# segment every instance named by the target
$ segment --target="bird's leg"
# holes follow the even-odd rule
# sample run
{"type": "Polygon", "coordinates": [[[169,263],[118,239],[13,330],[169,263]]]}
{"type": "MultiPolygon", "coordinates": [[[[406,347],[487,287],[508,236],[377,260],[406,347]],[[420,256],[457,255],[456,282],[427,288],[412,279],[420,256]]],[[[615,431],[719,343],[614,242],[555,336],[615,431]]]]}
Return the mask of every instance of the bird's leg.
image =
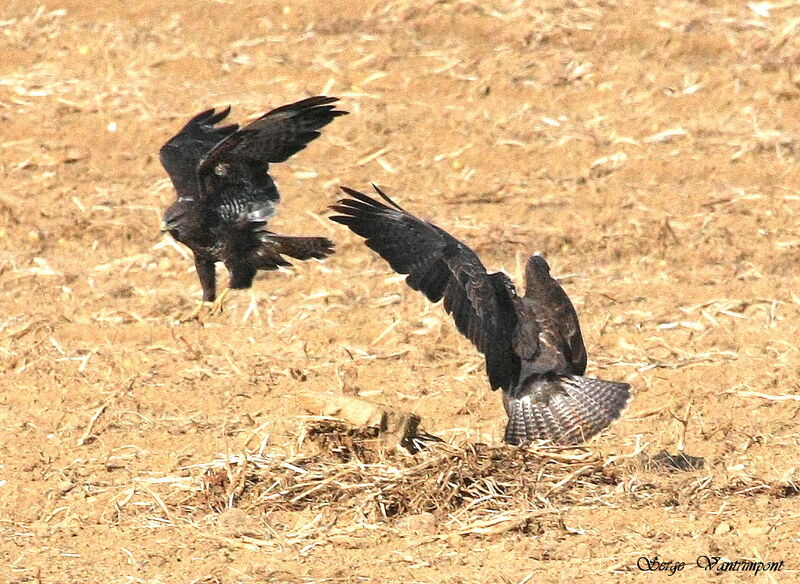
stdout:
{"type": "Polygon", "coordinates": [[[195,253],[195,266],[201,285],[203,293],[203,298],[194,309],[182,322],[194,320],[199,320],[199,316],[206,304],[211,304],[216,294],[216,287],[215,264],[214,260],[195,253]]]}
{"type": "Polygon", "coordinates": [[[200,255],[195,255],[195,267],[201,284],[203,295],[203,301],[212,302],[216,296],[216,281],[215,264],[214,260],[200,255]]]}
{"type": "Polygon", "coordinates": [[[223,291],[211,305],[209,311],[209,315],[217,315],[223,313],[223,304],[227,297],[229,293],[230,288],[223,289],[223,291]]]}

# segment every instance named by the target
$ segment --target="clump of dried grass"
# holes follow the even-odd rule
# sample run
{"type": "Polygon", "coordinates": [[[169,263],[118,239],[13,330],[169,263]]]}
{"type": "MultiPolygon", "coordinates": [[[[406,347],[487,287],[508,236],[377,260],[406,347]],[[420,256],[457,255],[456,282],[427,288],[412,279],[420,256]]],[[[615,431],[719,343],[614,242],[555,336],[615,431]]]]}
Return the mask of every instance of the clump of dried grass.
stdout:
{"type": "Polygon", "coordinates": [[[386,449],[374,429],[352,427],[332,418],[313,418],[300,437],[301,453],[292,456],[249,452],[217,459],[191,468],[203,470],[199,475],[179,481],[193,493],[182,504],[183,508],[195,512],[219,511],[232,506],[268,513],[284,511],[322,513],[330,511],[340,518],[357,519],[360,524],[390,523],[407,516],[428,513],[462,533],[478,533],[530,528],[530,519],[547,515],[557,521],[561,505],[596,505],[600,495],[614,489],[621,481],[612,467],[598,455],[578,449],[565,450],[546,447],[516,448],[471,443],[460,447],[440,442],[422,442],[418,454],[412,455],[402,448],[386,449]]]}
{"type": "MultiPolygon", "coordinates": [[[[509,531],[538,532],[545,528],[566,528],[565,517],[571,510],[621,506],[678,506],[714,497],[749,496],[754,490],[780,498],[795,496],[798,490],[791,476],[777,481],[739,474],[732,477],[697,464],[652,466],[647,460],[659,460],[665,454],[642,458],[640,448],[631,454],[606,456],[580,448],[564,449],[539,445],[523,448],[475,443],[453,445],[421,436],[413,456],[404,447],[389,447],[376,428],[351,425],[337,418],[312,416],[297,438],[295,452],[266,452],[266,438],[258,450],[225,455],[205,463],[181,468],[181,476],[137,480],[115,509],[122,510],[137,493],[150,501],[134,503],[164,517],[158,521],[199,525],[235,506],[263,523],[264,541],[251,538],[245,544],[254,546],[302,544],[303,554],[320,543],[366,530],[404,530],[429,513],[437,525],[426,537],[445,537],[449,534],[495,534],[509,531]]],[[[681,454],[669,457],[698,462],[702,459],[681,454]]]]}

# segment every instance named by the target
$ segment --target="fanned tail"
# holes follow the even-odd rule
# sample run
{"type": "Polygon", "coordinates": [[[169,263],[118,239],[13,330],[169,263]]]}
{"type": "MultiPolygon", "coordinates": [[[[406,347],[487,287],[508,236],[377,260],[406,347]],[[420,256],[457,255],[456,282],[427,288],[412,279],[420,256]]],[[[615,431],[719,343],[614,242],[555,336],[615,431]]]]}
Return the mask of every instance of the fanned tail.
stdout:
{"type": "Polygon", "coordinates": [[[606,428],[620,416],[631,397],[629,384],[579,376],[551,376],[529,379],[521,391],[504,393],[504,403],[509,419],[504,438],[505,442],[511,444],[523,444],[537,440],[546,440],[559,445],[575,445],[586,441],[606,428]]]}

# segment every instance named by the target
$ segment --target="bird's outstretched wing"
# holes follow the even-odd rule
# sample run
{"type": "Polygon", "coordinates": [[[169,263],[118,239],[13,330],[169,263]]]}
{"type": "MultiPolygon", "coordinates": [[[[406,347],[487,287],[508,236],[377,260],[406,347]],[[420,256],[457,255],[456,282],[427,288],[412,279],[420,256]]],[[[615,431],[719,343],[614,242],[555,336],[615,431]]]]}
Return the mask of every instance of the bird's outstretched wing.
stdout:
{"type": "Polygon", "coordinates": [[[202,186],[202,199],[209,205],[215,205],[229,193],[245,191],[256,200],[278,200],[278,193],[267,173],[269,163],[282,162],[306,147],[308,143],[320,136],[319,130],[337,117],[347,113],[332,105],[339,98],[322,96],[317,96],[274,109],[236,132],[229,135],[205,154],[197,165],[197,174],[202,186]]]}
{"type": "Polygon", "coordinates": [[[382,256],[396,272],[408,275],[406,281],[410,287],[421,292],[433,303],[443,299],[444,309],[452,315],[459,332],[469,339],[485,356],[487,371],[491,387],[509,389],[517,380],[521,364],[511,345],[516,319],[513,303],[514,288],[509,279],[502,273],[489,274],[474,251],[437,226],[419,219],[400,207],[378,188],[373,185],[385,203],[346,187],[342,189],[350,198],[342,198],[331,208],[338,213],[330,219],[344,225],[365,239],[366,245],[382,256]]]}
{"type": "Polygon", "coordinates": [[[162,146],[159,152],[159,157],[162,165],[169,175],[177,193],[178,197],[191,198],[198,198],[199,194],[196,170],[200,160],[220,142],[237,131],[239,126],[235,124],[215,127],[216,124],[226,118],[230,111],[230,107],[217,111],[211,108],[195,116],[172,138],[162,146]]]}

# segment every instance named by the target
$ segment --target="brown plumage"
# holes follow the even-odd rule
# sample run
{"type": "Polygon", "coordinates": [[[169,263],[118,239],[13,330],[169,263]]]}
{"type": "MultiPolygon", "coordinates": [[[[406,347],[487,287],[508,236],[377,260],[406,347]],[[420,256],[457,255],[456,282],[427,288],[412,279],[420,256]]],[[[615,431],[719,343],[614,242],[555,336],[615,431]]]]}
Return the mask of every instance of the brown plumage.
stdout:
{"type": "Polygon", "coordinates": [[[406,282],[433,302],[443,301],[444,310],[453,316],[457,329],[484,354],[491,389],[502,388],[504,405],[509,418],[503,440],[513,445],[536,440],[547,440],[557,444],[577,444],[595,435],[619,417],[630,397],[629,384],[584,377],[587,359],[576,312],[563,289],[550,275],[548,263],[541,256],[533,255],[527,261],[525,274],[526,288],[524,296],[519,297],[511,280],[502,272],[488,273],[475,252],[440,228],[405,211],[375,186],[384,203],[347,187],[342,190],[350,197],[341,199],[332,209],[338,213],[330,218],[365,238],[366,245],[378,253],[399,273],[408,275],[406,282]]]}
{"type": "Polygon", "coordinates": [[[280,199],[277,187],[268,173],[269,163],[283,162],[320,135],[320,129],[345,112],[335,109],[336,97],[317,96],[280,107],[265,114],[242,129],[237,124],[217,126],[228,114],[230,109],[204,111],[190,120],[183,129],[160,149],[160,159],[175,187],[177,199],[165,212],[162,229],[192,250],[205,301],[213,301],[216,296],[215,262],[223,262],[230,273],[230,288],[249,288],[258,270],[272,270],[289,264],[283,255],[302,260],[313,258],[322,259],[333,252],[333,243],[325,237],[294,237],[278,235],[266,229],[280,199]]]}

